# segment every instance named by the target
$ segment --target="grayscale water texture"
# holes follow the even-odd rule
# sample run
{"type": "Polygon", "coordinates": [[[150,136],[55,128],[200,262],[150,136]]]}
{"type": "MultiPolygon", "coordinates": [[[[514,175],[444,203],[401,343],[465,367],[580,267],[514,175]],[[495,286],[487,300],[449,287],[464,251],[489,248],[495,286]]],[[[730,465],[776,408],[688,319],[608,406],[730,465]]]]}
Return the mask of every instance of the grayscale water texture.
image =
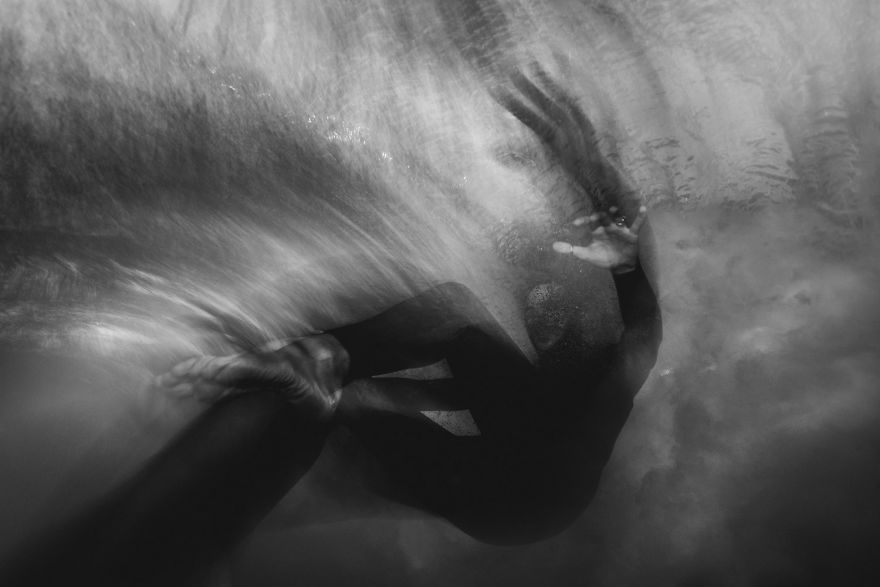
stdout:
{"type": "MultiPolygon", "coordinates": [[[[0,22],[0,555],[25,536],[77,509],[126,477],[202,407],[163,395],[149,385],[152,376],[193,354],[232,352],[229,339],[210,327],[212,316],[224,315],[238,340],[257,345],[361,319],[435,281],[457,280],[471,287],[528,351],[515,285],[533,247],[545,245],[582,202],[527,129],[491,99],[513,68],[527,72],[537,62],[575,96],[596,126],[601,147],[651,211],[665,336],[657,366],[639,396],[595,500],[577,524],[555,539],[506,549],[479,544],[442,521],[371,500],[347,485],[332,443],[312,474],[287,497],[217,576],[232,585],[343,585],[833,585],[878,583],[880,536],[880,247],[880,4],[872,0],[410,0],[1,1],[0,22]]],[[[605,278],[597,273],[595,317],[598,338],[612,336],[617,323],[605,278]]]]}

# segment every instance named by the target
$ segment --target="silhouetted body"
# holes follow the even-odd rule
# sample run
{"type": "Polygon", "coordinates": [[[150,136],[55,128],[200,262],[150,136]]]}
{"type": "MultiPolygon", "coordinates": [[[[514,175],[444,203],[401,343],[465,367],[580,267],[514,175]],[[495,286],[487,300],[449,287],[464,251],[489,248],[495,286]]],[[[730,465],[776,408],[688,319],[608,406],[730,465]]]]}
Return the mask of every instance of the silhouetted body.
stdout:
{"type": "Polygon", "coordinates": [[[157,380],[161,385],[215,404],[158,454],[136,476],[70,524],[29,549],[0,575],[2,585],[187,585],[244,536],[309,469],[333,426],[347,426],[372,458],[366,469],[369,486],[375,493],[445,518],[475,538],[494,543],[523,543],[550,536],[571,523],[589,503],[636,394],[654,364],[662,333],[656,297],[639,261],[639,233],[647,214],[643,206],[631,222],[617,212],[626,188],[596,148],[594,129],[573,99],[537,68],[535,74],[543,89],[516,71],[511,78],[520,98],[500,89],[496,98],[539,137],[550,154],[590,200],[575,214],[594,213],[566,219],[581,235],[552,246],[558,258],[581,261],[612,271],[624,330],[617,343],[605,349],[586,349],[585,323],[552,306],[554,297],[589,306],[589,293],[564,270],[531,290],[524,318],[539,357],[533,365],[468,288],[452,283],[436,286],[365,321],[294,341],[278,350],[186,359],[157,380]],[[468,410],[478,430],[455,435],[426,417],[423,411],[468,410]],[[453,377],[428,381],[375,376],[445,360],[453,377]]]}
{"type": "Polygon", "coordinates": [[[583,355],[578,321],[572,321],[555,345],[541,353],[534,366],[470,291],[458,284],[440,285],[369,320],[331,332],[351,354],[351,378],[355,379],[446,360],[454,378],[430,381],[382,378],[356,381],[345,391],[337,416],[367,445],[381,466],[373,480],[376,490],[394,499],[443,516],[473,536],[489,542],[525,542],[551,535],[572,522],[593,496],[603,468],[631,408],[632,399],[653,366],[662,333],[656,299],[640,266],[635,271],[614,277],[625,329],[619,343],[591,358],[583,355]],[[454,435],[422,415],[421,410],[470,410],[480,434],[454,435]]]}

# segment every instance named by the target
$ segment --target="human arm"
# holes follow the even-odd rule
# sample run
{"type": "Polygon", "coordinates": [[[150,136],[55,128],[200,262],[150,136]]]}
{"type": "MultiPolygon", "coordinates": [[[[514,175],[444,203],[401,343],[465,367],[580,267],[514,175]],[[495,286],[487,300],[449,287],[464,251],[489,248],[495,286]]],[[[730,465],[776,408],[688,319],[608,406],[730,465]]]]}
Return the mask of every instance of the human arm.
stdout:
{"type": "Polygon", "coordinates": [[[613,207],[609,210],[614,216],[595,214],[588,218],[580,218],[575,221],[576,226],[595,227],[585,235],[589,242],[580,245],[563,242],[554,243],[553,248],[558,254],[570,255],[599,267],[609,269],[612,274],[624,330],[619,341],[615,347],[610,376],[615,378],[630,398],[638,391],[655,363],[662,336],[662,325],[660,311],[655,292],[639,259],[640,233],[646,231],[647,211],[645,207],[640,208],[638,215],[628,227],[624,217],[616,215],[617,209],[613,207]]]}
{"type": "MultiPolygon", "coordinates": [[[[517,94],[503,89],[496,92],[496,99],[540,139],[549,157],[569,176],[582,192],[581,214],[570,223],[570,239],[553,243],[553,249],[558,255],[569,256],[612,272],[624,329],[622,336],[614,348],[614,357],[608,377],[614,378],[629,398],[636,393],[655,362],[662,334],[659,308],[655,293],[646,275],[639,257],[641,235],[649,239],[646,207],[640,206],[633,219],[626,219],[625,210],[633,211],[632,198],[619,173],[598,148],[595,129],[575,99],[536,65],[532,69],[532,80],[520,72],[513,73],[511,79],[517,94]]],[[[583,294],[579,290],[573,297],[583,294]]]]}
{"type": "Polygon", "coordinates": [[[614,275],[614,279],[624,330],[615,350],[615,362],[612,367],[612,376],[617,378],[621,386],[631,398],[637,393],[656,362],[660,344],[662,340],[662,323],[660,310],[655,293],[645,273],[641,263],[637,263],[633,271],[614,275]]]}
{"type": "Polygon", "coordinates": [[[334,336],[325,334],[299,338],[275,350],[249,350],[234,355],[193,357],[177,364],[170,370],[156,379],[156,384],[176,395],[194,397],[209,404],[244,392],[272,391],[281,395],[289,404],[293,405],[304,420],[325,422],[331,419],[340,401],[343,386],[349,374],[350,355],[334,336]]]}

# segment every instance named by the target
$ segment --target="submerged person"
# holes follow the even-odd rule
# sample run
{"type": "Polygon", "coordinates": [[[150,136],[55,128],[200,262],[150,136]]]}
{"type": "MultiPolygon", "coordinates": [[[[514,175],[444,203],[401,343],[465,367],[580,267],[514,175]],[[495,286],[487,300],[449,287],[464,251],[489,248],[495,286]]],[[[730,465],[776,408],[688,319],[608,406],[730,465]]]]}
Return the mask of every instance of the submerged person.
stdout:
{"type": "MultiPolygon", "coordinates": [[[[605,266],[612,272],[624,328],[620,342],[592,362],[583,353],[582,320],[533,307],[527,324],[538,349],[538,362],[533,364],[470,290],[456,282],[438,285],[367,320],[296,341],[274,352],[191,359],[162,377],[163,384],[208,400],[258,389],[274,389],[308,418],[346,425],[374,456],[374,470],[368,471],[372,488],[389,498],[442,516],[476,538],[495,543],[531,541],[554,534],[576,518],[593,496],[602,469],[631,408],[632,400],[654,363],[661,334],[656,299],[638,259],[637,232],[646,215],[643,209],[629,228],[593,218],[592,242],[584,246],[555,242],[557,253],[605,266]],[[433,422],[423,412],[469,410],[476,428],[456,435],[433,422]],[[424,380],[376,376],[435,363],[445,359],[453,376],[444,379],[424,380]]],[[[532,297],[552,296],[551,286],[541,284],[532,293],[532,297]]]]}
{"type": "Polygon", "coordinates": [[[616,439],[632,407],[632,401],[655,363],[661,336],[661,321],[656,297],[641,262],[639,234],[647,218],[644,206],[628,221],[614,204],[623,198],[621,181],[596,149],[592,126],[571,98],[539,71],[545,91],[520,74],[513,78],[516,86],[535,108],[508,94],[500,97],[502,104],[541,137],[558,163],[592,195],[592,214],[573,219],[575,242],[554,241],[550,259],[542,282],[531,288],[524,319],[538,358],[533,364],[468,287],[455,283],[440,284],[367,320],[294,341],[275,352],[189,359],[159,379],[164,386],[211,401],[253,390],[275,389],[309,420],[347,426],[374,458],[367,472],[369,487],[380,495],[445,518],[475,538],[494,543],[530,542],[553,534],[570,524],[591,500],[616,439]],[[618,342],[605,350],[589,349],[578,305],[588,305],[592,290],[579,271],[578,264],[590,264],[611,272],[624,329],[618,342]],[[467,410],[476,426],[458,435],[436,424],[425,412],[467,410]],[[447,363],[452,377],[424,381],[386,375],[443,361],[447,363]]]}
{"type": "MultiPolygon", "coordinates": [[[[379,495],[444,518],[477,539],[493,543],[525,543],[553,535],[573,522],[589,503],[637,393],[655,363],[662,332],[658,303],[639,256],[647,213],[643,206],[630,221],[621,214],[622,187],[613,169],[596,150],[592,126],[573,101],[543,75],[544,91],[519,74],[513,81],[532,106],[506,93],[499,101],[543,140],[550,154],[586,192],[592,213],[573,219],[578,238],[552,243],[551,282],[532,287],[524,318],[538,358],[532,363],[475,295],[462,284],[441,284],[364,321],[296,340],[275,351],[188,359],[158,379],[161,385],[216,404],[133,479],[41,553],[54,557],[68,584],[116,583],[169,584],[187,577],[242,537],[311,466],[330,430],[345,425],[373,457],[366,473],[370,489],[379,495]],[[589,356],[577,305],[589,303],[578,265],[589,264],[611,271],[623,325],[619,342],[589,356]],[[424,415],[437,410],[468,410],[475,426],[464,434],[453,434],[424,415]],[[433,363],[446,360],[452,377],[428,380],[376,376],[433,363]]],[[[16,576],[34,576],[33,568],[16,576]]]]}

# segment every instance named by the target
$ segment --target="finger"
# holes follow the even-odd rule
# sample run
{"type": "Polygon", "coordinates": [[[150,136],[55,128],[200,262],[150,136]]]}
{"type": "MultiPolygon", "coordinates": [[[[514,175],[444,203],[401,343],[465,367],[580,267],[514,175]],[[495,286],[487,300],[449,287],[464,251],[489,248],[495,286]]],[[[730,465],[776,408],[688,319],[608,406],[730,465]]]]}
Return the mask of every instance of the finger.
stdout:
{"type": "Polygon", "coordinates": [[[580,166],[576,179],[586,194],[594,210],[602,210],[606,208],[608,204],[608,200],[606,196],[606,191],[603,187],[604,183],[604,172],[601,164],[591,164],[580,166]]]}
{"type": "Polygon", "coordinates": [[[236,395],[244,392],[245,390],[215,383],[207,382],[201,382],[193,387],[192,394],[199,401],[207,403],[214,403],[222,399],[231,395],[236,395]]]}
{"type": "Polygon", "coordinates": [[[626,192],[625,184],[617,170],[609,161],[605,160],[602,164],[600,173],[598,177],[598,185],[606,201],[610,203],[614,202],[618,203],[622,201],[626,192]]]}
{"type": "Polygon", "coordinates": [[[495,99],[521,122],[530,129],[544,142],[552,142],[556,132],[554,128],[539,115],[531,110],[519,100],[504,90],[497,90],[495,99]]]}
{"type": "Polygon", "coordinates": [[[186,360],[174,366],[169,372],[170,375],[179,378],[189,378],[202,376],[203,372],[211,366],[209,365],[219,357],[207,355],[208,356],[195,357],[186,360]]]}
{"type": "Polygon", "coordinates": [[[173,366],[163,377],[167,376],[179,378],[185,376],[190,371],[200,358],[201,357],[194,357],[180,362],[173,366]]]}
{"type": "Polygon", "coordinates": [[[218,398],[260,389],[284,389],[289,383],[288,378],[279,373],[271,371],[246,361],[241,361],[223,366],[187,383],[192,386],[193,394],[200,398],[218,398]]]}
{"type": "Polygon", "coordinates": [[[592,214],[588,216],[582,216],[577,218],[571,223],[576,230],[576,232],[581,233],[586,230],[587,231],[592,230],[598,219],[598,215],[592,214]]]}
{"type": "Polygon", "coordinates": [[[165,391],[170,395],[177,397],[190,397],[194,395],[193,384],[188,382],[183,382],[173,385],[165,386],[165,391]]]}
{"type": "Polygon", "coordinates": [[[594,264],[598,264],[604,267],[607,263],[607,257],[602,251],[593,247],[588,247],[574,246],[572,249],[572,255],[578,259],[587,261],[594,264]]]}
{"type": "Polygon", "coordinates": [[[243,355],[231,355],[221,357],[209,356],[192,358],[177,364],[168,372],[155,379],[158,384],[167,387],[172,387],[178,384],[203,379],[207,380],[216,379],[228,380],[239,375],[228,369],[238,362],[245,362],[243,355]]]}
{"type": "Polygon", "coordinates": [[[538,64],[533,64],[533,75],[547,91],[554,102],[564,107],[580,135],[582,145],[580,154],[585,170],[590,170],[593,180],[598,184],[599,190],[598,199],[603,203],[609,201],[619,201],[625,192],[625,185],[616,169],[606,158],[599,149],[596,128],[586,115],[575,97],[565,90],[556,82],[538,64]]]}
{"type": "Polygon", "coordinates": [[[201,372],[198,381],[207,384],[244,389],[266,385],[272,380],[272,371],[267,369],[248,357],[237,357],[225,358],[215,361],[201,372]]]}
{"type": "Polygon", "coordinates": [[[638,233],[647,217],[647,207],[641,206],[635,219],[632,223],[630,227],[630,231],[635,234],[639,234],[638,233]]]}
{"type": "Polygon", "coordinates": [[[577,258],[584,260],[590,260],[593,256],[590,250],[586,247],[580,247],[576,246],[572,247],[571,254],[577,258]]]}
{"type": "Polygon", "coordinates": [[[156,377],[155,377],[153,381],[155,386],[170,388],[179,383],[182,380],[178,377],[170,373],[165,373],[161,375],[156,377]]]}
{"type": "Polygon", "coordinates": [[[518,89],[548,117],[559,126],[570,126],[571,122],[566,112],[558,104],[554,102],[536,86],[524,75],[517,70],[512,76],[513,85],[518,89]]]}
{"type": "Polygon", "coordinates": [[[597,193],[590,196],[600,204],[605,205],[609,201],[619,201],[624,191],[624,185],[615,167],[607,160],[598,147],[597,133],[594,125],[584,113],[577,100],[554,81],[539,65],[535,64],[533,68],[534,75],[548,92],[555,103],[564,106],[580,135],[581,140],[580,157],[584,164],[582,169],[589,171],[590,179],[598,185],[597,193]]]}
{"type": "Polygon", "coordinates": [[[604,186],[614,184],[609,179],[608,164],[598,147],[597,136],[594,126],[583,112],[576,99],[563,89],[536,63],[532,67],[534,75],[548,91],[558,109],[561,104],[567,114],[567,132],[573,140],[572,144],[576,151],[580,166],[576,178],[585,190],[594,208],[604,208],[607,204],[606,192],[610,191],[604,186]]]}
{"type": "Polygon", "coordinates": [[[218,356],[209,358],[200,365],[201,369],[200,375],[206,377],[216,378],[232,365],[248,363],[245,355],[239,354],[234,355],[218,356]]]}
{"type": "Polygon", "coordinates": [[[568,110],[570,115],[574,120],[580,130],[584,132],[586,139],[595,136],[595,129],[580,107],[576,99],[571,94],[566,91],[554,80],[550,76],[538,63],[532,63],[532,73],[546,89],[556,103],[564,105],[568,110]]]}
{"type": "Polygon", "coordinates": [[[603,229],[608,234],[613,236],[623,242],[632,243],[637,242],[638,238],[626,225],[611,224],[603,229]]]}
{"type": "Polygon", "coordinates": [[[558,104],[564,105],[575,127],[580,134],[585,149],[582,155],[586,163],[597,165],[602,165],[603,159],[596,145],[596,134],[595,127],[584,113],[576,99],[567,92],[552,79],[546,71],[537,64],[533,64],[532,68],[535,76],[540,82],[543,87],[547,89],[553,100],[558,104]]]}
{"type": "Polygon", "coordinates": [[[575,219],[572,223],[572,227],[568,230],[569,238],[572,242],[579,242],[585,239],[588,239],[590,234],[595,227],[594,223],[596,219],[593,215],[589,216],[582,216],[575,219]]]}
{"type": "Polygon", "coordinates": [[[211,382],[201,381],[195,382],[185,382],[166,388],[166,393],[172,396],[180,398],[193,398],[206,403],[213,403],[232,394],[242,392],[243,390],[211,382]]]}
{"type": "Polygon", "coordinates": [[[593,223],[594,225],[598,225],[600,228],[611,224],[611,219],[608,213],[603,211],[598,212],[592,215],[595,216],[595,220],[593,223]]]}
{"type": "Polygon", "coordinates": [[[552,249],[556,252],[562,254],[571,254],[575,247],[571,244],[567,242],[561,241],[557,241],[552,244],[552,249]]]}

